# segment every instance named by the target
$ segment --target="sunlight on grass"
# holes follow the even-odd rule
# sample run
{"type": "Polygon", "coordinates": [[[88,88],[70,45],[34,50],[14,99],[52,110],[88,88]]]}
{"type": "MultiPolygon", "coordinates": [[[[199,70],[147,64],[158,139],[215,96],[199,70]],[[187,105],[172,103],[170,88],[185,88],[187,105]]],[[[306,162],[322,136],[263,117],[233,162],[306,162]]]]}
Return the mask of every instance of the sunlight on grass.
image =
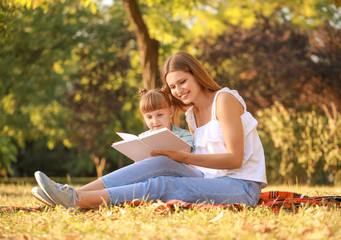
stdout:
{"type": "MultiPolygon", "coordinates": [[[[109,208],[103,207],[97,210],[87,211],[68,211],[61,207],[52,208],[44,208],[40,211],[6,211],[0,212],[0,239],[129,239],[253,239],[341,239],[341,209],[334,207],[302,207],[295,213],[283,211],[276,213],[269,209],[263,208],[245,209],[241,211],[220,208],[204,209],[182,209],[178,206],[171,210],[161,203],[135,207],[127,206],[119,207],[113,206],[109,208]]],[[[31,195],[30,191],[33,185],[29,184],[0,184],[0,206],[9,206],[32,207],[43,206],[31,195]]],[[[276,190],[298,192],[309,196],[340,195],[340,187],[328,187],[286,186],[269,186],[264,191],[276,190]]]]}

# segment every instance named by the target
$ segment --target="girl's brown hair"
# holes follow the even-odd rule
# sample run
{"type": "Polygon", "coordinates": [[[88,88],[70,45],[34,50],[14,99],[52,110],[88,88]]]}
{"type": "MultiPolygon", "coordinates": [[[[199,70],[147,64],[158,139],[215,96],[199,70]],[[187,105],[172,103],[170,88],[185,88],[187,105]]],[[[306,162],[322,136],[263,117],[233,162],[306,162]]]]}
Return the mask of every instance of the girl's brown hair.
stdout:
{"type": "MultiPolygon", "coordinates": [[[[166,108],[169,108],[173,106],[170,96],[165,88],[148,90],[144,88],[140,88],[139,91],[140,101],[139,105],[141,114],[144,114],[158,110],[166,108]]],[[[172,119],[172,124],[178,125],[179,121],[178,116],[178,112],[174,109],[173,108],[174,112],[172,119]]]]}
{"type": "MultiPolygon", "coordinates": [[[[222,88],[214,81],[206,70],[195,57],[188,53],[184,52],[178,52],[167,59],[164,65],[162,72],[162,80],[165,85],[166,91],[170,94],[171,92],[167,84],[166,79],[168,73],[179,70],[187,72],[193,75],[201,87],[208,90],[212,91],[216,91],[222,88]]],[[[183,111],[185,110],[187,106],[177,99],[171,96],[172,104],[177,108],[183,111]]]]}
{"type": "Polygon", "coordinates": [[[143,88],[141,88],[140,90],[139,88],[140,103],[139,105],[141,113],[143,114],[161,109],[168,108],[170,108],[172,105],[168,94],[161,89],[155,89],[149,90],[149,91],[143,88]]]}

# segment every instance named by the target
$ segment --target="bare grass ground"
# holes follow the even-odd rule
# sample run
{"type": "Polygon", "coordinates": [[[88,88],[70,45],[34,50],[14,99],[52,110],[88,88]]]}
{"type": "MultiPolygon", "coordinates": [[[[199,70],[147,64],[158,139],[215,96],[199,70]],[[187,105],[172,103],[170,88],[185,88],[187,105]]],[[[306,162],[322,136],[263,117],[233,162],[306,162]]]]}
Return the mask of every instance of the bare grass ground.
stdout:
{"type": "MultiPolygon", "coordinates": [[[[129,206],[119,207],[101,208],[97,210],[72,212],[59,207],[54,209],[46,208],[41,211],[7,211],[0,213],[0,239],[102,239],[206,239],[337,239],[341,239],[341,209],[333,207],[316,207],[302,208],[296,213],[283,211],[276,213],[268,209],[262,208],[249,209],[240,211],[229,210],[220,208],[210,209],[196,209],[184,210],[177,208],[172,212],[161,204],[153,204],[144,206],[134,207],[129,206]]],[[[0,206],[9,206],[32,207],[43,206],[31,195],[30,190],[35,185],[23,183],[18,184],[10,183],[0,183],[0,206]]],[[[275,190],[297,192],[310,196],[341,195],[341,187],[317,186],[313,187],[303,186],[268,186],[264,191],[275,190]]]]}

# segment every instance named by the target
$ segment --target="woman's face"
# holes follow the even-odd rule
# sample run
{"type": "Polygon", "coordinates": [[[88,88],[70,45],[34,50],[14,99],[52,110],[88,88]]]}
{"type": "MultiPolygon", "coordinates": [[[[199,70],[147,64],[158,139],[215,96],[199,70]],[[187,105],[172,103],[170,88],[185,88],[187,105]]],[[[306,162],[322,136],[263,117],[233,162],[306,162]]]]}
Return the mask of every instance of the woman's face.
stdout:
{"type": "Polygon", "coordinates": [[[184,71],[178,70],[179,71],[174,71],[167,74],[166,79],[166,81],[171,91],[171,94],[176,98],[180,100],[185,104],[187,104],[194,103],[196,98],[198,94],[201,90],[201,88],[199,84],[196,80],[194,76],[190,73],[184,71]]]}

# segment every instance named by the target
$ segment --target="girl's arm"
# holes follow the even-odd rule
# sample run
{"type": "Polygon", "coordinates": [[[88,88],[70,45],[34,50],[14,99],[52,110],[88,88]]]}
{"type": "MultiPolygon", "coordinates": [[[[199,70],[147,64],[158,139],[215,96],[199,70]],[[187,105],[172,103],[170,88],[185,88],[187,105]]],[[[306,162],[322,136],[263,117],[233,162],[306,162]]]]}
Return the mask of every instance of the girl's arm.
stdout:
{"type": "Polygon", "coordinates": [[[217,118],[221,125],[222,130],[227,153],[215,154],[192,154],[183,152],[167,151],[160,150],[151,152],[153,156],[164,155],[178,162],[216,169],[236,169],[241,167],[243,162],[244,148],[243,128],[240,116],[243,114],[243,107],[235,97],[228,93],[219,93],[217,100],[217,118]]]}

